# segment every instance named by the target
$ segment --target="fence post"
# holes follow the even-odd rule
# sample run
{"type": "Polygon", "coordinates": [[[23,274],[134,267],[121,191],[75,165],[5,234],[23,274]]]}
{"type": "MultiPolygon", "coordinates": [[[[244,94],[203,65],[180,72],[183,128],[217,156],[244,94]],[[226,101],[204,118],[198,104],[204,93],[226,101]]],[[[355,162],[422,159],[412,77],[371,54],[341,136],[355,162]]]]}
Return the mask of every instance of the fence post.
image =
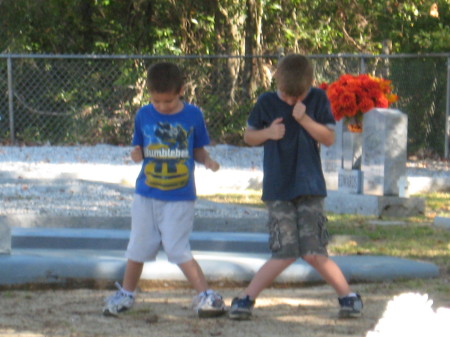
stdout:
{"type": "Polygon", "coordinates": [[[14,116],[13,95],[13,77],[12,64],[12,60],[10,56],[7,59],[7,65],[8,87],[8,91],[9,113],[9,118],[10,136],[11,144],[15,144],[15,137],[14,116]]]}
{"type": "Polygon", "coordinates": [[[449,147],[450,127],[450,55],[447,59],[447,84],[446,105],[446,112],[445,131],[445,158],[449,158],[449,147]]]}
{"type": "Polygon", "coordinates": [[[361,55],[360,64],[360,74],[365,74],[366,72],[366,68],[364,55],[361,55]]]}

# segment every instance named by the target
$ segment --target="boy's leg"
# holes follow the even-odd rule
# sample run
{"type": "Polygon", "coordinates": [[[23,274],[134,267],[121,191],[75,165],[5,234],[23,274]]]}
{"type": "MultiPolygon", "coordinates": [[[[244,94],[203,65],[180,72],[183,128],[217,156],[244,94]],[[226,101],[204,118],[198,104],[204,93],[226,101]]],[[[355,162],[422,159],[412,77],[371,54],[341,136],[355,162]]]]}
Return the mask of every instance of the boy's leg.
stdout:
{"type": "Polygon", "coordinates": [[[194,310],[200,318],[216,317],[225,314],[225,307],[222,296],[208,288],[207,281],[201,268],[195,259],[191,259],[191,260],[178,265],[192,286],[198,293],[192,300],[192,306],[194,310]]]}
{"type": "Polygon", "coordinates": [[[167,255],[169,261],[178,265],[194,289],[199,293],[207,290],[207,283],[204,275],[199,265],[192,255],[189,239],[192,231],[195,211],[193,201],[164,202],[160,201],[159,209],[160,207],[161,220],[159,226],[161,235],[162,245],[167,255]]]}
{"type": "Polygon", "coordinates": [[[295,258],[283,259],[274,259],[272,258],[267,261],[258,271],[254,276],[248,286],[240,297],[235,297],[232,301],[231,308],[228,314],[229,318],[235,320],[245,320],[250,319],[252,310],[255,303],[255,300],[260,293],[273,282],[276,277],[285,269],[296,260],[295,258]]]}
{"type": "Polygon", "coordinates": [[[239,320],[249,319],[257,296],[274,281],[276,277],[299,257],[298,242],[298,233],[296,217],[296,211],[294,203],[283,201],[266,202],[269,214],[269,221],[268,225],[269,231],[269,247],[272,252],[272,258],[263,265],[254,276],[242,295],[233,299],[229,314],[229,318],[239,320]]]}
{"type": "Polygon", "coordinates": [[[328,241],[328,233],[326,227],[326,219],[323,209],[323,199],[316,197],[303,197],[296,199],[296,203],[298,218],[300,252],[304,260],[311,265],[336,292],[338,296],[341,307],[339,314],[343,317],[350,317],[349,313],[354,317],[361,315],[362,303],[360,296],[351,292],[350,286],[338,265],[328,257],[327,247],[328,241]]]}
{"type": "Polygon", "coordinates": [[[333,260],[326,256],[320,255],[309,255],[302,258],[314,268],[329,285],[333,287],[339,297],[348,295],[351,291],[347,281],[342,272],[340,268],[336,264],[333,260]]]}
{"type": "Polygon", "coordinates": [[[343,318],[360,317],[362,311],[363,303],[360,295],[352,292],[348,283],[340,268],[336,264],[336,263],[326,256],[316,255],[311,255],[303,257],[305,261],[315,268],[325,281],[334,288],[338,296],[338,301],[340,305],[339,317],[343,318]]]}
{"type": "Polygon", "coordinates": [[[122,284],[123,289],[129,292],[134,292],[136,289],[143,269],[144,263],[135,261],[128,259],[124,275],[123,282],[123,286],[122,284]]]}
{"type": "Polygon", "coordinates": [[[272,258],[265,263],[256,274],[244,293],[254,299],[258,296],[261,291],[271,284],[278,275],[299,257],[298,242],[298,231],[296,217],[297,219],[295,204],[288,201],[271,201],[266,203],[268,211],[269,219],[268,227],[269,231],[269,248],[272,253],[272,258]]]}
{"type": "Polygon", "coordinates": [[[161,223],[159,227],[161,232],[162,242],[163,247],[168,257],[169,261],[178,265],[194,289],[199,293],[207,290],[207,283],[204,275],[199,265],[192,255],[189,239],[193,228],[194,212],[194,202],[161,202],[162,215],[163,215],[161,223]]]}
{"type": "Polygon", "coordinates": [[[208,285],[204,275],[200,267],[195,259],[179,264],[178,265],[194,289],[199,293],[206,291],[208,289],[208,285]]]}
{"type": "Polygon", "coordinates": [[[328,233],[326,227],[326,218],[323,209],[323,198],[315,197],[302,197],[297,199],[296,198],[297,217],[299,232],[299,238],[300,252],[304,260],[317,270],[324,280],[333,287],[339,296],[346,296],[350,291],[348,283],[339,267],[328,256],[327,248],[328,242],[328,233]]]}
{"type": "Polygon", "coordinates": [[[132,220],[130,238],[125,256],[128,258],[123,280],[123,287],[116,283],[118,290],[115,294],[105,299],[105,305],[102,312],[106,315],[118,315],[119,313],[132,307],[134,303],[135,292],[142,272],[144,263],[139,261],[153,261],[160,247],[160,238],[156,223],[153,220],[153,212],[155,200],[141,196],[136,194],[133,199],[131,210],[132,220]]]}
{"type": "Polygon", "coordinates": [[[251,299],[256,299],[263,290],[273,283],[273,282],[277,276],[296,260],[295,258],[285,259],[274,259],[272,258],[267,261],[257,272],[252,279],[250,283],[246,289],[245,288],[244,294],[250,296],[251,299]]]}
{"type": "Polygon", "coordinates": [[[193,298],[192,305],[196,313],[201,317],[213,317],[221,315],[225,312],[225,308],[222,296],[213,291],[208,289],[208,285],[202,269],[192,255],[189,240],[193,228],[194,212],[194,201],[180,201],[178,202],[161,202],[162,218],[159,227],[161,234],[162,244],[169,261],[178,265],[192,286],[199,294],[193,298]]]}

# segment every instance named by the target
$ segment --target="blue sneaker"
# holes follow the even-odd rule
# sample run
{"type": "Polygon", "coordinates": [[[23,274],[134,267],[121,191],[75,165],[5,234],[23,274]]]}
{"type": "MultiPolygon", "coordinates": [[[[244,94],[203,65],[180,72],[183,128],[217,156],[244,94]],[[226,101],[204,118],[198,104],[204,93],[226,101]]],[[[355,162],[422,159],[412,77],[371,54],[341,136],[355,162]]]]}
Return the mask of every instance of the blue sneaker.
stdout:
{"type": "Polygon", "coordinates": [[[246,320],[250,319],[252,314],[252,310],[255,304],[255,300],[251,300],[249,296],[243,297],[245,298],[241,298],[235,297],[232,301],[231,307],[228,314],[229,318],[235,320],[246,320]]]}
{"type": "Polygon", "coordinates": [[[340,306],[339,317],[342,318],[357,318],[361,316],[362,315],[363,303],[360,295],[356,293],[356,296],[349,296],[343,297],[338,299],[340,306]]]}

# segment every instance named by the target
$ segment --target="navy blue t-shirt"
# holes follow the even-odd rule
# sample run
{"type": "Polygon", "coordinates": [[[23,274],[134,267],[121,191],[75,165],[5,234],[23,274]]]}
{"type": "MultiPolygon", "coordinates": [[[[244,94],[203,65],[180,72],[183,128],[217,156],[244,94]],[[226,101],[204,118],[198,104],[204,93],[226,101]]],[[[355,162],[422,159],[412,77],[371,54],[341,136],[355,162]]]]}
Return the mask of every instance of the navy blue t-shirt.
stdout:
{"type": "MultiPolygon", "coordinates": [[[[327,196],[326,187],[321,165],[319,143],[311,137],[307,131],[292,117],[293,107],[281,100],[276,92],[266,92],[259,97],[248,119],[248,127],[258,130],[269,127],[276,118],[282,117],[286,130],[284,137],[279,140],[268,140],[263,144],[264,148],[263,171],[264,169],[262,200],[291,200],[297,197],[309,195],[314,196],[327,196]]],[[[306,107],[306,114],[318,123],[326,125],[334,125],[335,121],[332,115],[330,105],[325,92],[318,88],[311,88],[303,103],[306,107]]]]}

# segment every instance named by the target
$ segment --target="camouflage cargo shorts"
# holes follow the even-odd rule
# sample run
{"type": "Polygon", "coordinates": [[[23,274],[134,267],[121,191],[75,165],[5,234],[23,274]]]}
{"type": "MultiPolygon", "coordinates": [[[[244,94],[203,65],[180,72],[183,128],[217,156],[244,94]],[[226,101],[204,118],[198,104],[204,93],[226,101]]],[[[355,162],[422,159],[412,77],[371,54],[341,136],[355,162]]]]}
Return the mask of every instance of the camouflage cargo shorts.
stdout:
{"type": "Polygon", "coordinates": [[[325,225],[327,220],[324,214],[323,207],[324,197],[317,197],[305,196],[289,201],[266,201],[269,215],[268,227],[269,231],[269,247],[272,253],[272,258],[298,258],[307,255],[321,255],[328,256],[327,247],[329,236],[325,225]]]}

